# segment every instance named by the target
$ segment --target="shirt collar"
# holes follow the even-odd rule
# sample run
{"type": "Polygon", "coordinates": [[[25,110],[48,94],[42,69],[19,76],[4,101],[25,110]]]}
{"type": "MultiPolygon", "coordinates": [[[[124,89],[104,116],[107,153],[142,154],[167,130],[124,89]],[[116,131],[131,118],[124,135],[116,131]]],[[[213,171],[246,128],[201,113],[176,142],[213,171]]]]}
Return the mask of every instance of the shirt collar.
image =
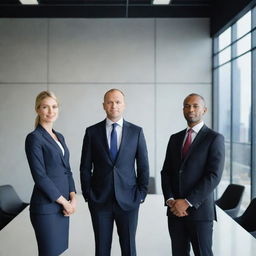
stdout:
{"type": "Polygon", "coordinates": [[[109,127],[107,126],[112,126],[113,123],[117,123],[119,125],[117,126],[123,127],[123,118],[122,118],[116,122],[114,122],[111,120],[107,118],[106,119],[106,126],[109,127]]]}
{"type": "Polygon", "coordinates": [[[204,121],[201,121],[201,122],[191,128],[189,127],[187,127],[187,131],[190,129],[194,130],[193,131],[193,132],[198,133],[204,125],[204,121]]]}

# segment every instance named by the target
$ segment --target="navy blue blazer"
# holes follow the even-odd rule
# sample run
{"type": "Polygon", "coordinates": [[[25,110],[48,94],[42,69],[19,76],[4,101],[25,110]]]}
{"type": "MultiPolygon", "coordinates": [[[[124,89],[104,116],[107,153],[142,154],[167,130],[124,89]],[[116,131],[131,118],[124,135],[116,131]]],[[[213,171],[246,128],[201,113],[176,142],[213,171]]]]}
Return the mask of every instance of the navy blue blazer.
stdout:
{"type": "MultiPolygon", "coordinates": [[[[204,125],[197,135],[190,147],[184,160],[182,161],[181,152],[186,130],[184,130],[171,136],[168,145],[164,164],[161,172],[162,184],[162,188],[165,200],[172,198],[176,199],[185,198],[194,206],[188,208],[189,215],[183,218],[194,220],[211,220],[216,219],[216,212],[213,193],[221,178],[223,170],[225,154],[224,145],[224,137],[220,134],[210,129],[204,125]]],[[[168,210],[167,212],[170,217],[176,217],[168,210]]]]}
{"type": "Polygon", "coordinates": [[[33,190],[30,203],[30,211],[34,213],[47,214],[62,211],[62,206],[55,202],[61,195],[69,200],[69,192],[75,192],[75,186],[69,163],[69,151],[65,143],[64,137],[58,132],[54,131],[65,151],[64,156],[60,148],[55,141],[45,129],[39,124],[36,129],[27,136],[25,143],[25,148],[28,161],[35,184],[33,190]]]}
{"type": "Polygon", "coordinates": [[[84,198],[96,206],[104,205],[108,200],[112,200],[114,195],[122,209],[127,211],[134,209],[139,206],[140,202],[145,200],[147,192],[149,173],[148,157],[146,144],[142,128],[128,122],[124,120],[122,132],[122,139],[116,160],[113,162],[111,158],[106,133],[106,120],[105,120],[86,129],[83,144],[80,169],[80,174],[82,190],[84,198]]]}

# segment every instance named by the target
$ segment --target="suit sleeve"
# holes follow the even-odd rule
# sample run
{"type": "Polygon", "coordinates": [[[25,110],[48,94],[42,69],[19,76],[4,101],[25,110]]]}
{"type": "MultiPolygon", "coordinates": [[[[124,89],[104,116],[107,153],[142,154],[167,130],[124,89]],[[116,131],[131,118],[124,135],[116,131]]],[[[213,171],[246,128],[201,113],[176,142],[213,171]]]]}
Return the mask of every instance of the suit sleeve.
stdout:
{"type": "Polygon", "coordinates": [[[80,168],[80,177],[82,192],[83,195],[86,202],[88,200],[90,188],[91,186],[92,166],[92,158],[91,145],[91,141],[88,129],[87,129],[84,136],[82,150],[80,168]]]}
{"type": "Polygon", "coordinates": [[[71,170],[70,169],[68,174],[69,184],[69,193],[74,192],[76,193],[75,185],[73,177],[71,170]]]}
{"type": "Polygon", "coordinates": [[[36,135],[32,134],[31,134],[27,136],[25,143],[25,149],[28,161],[34,182],[35,182],[35,186],[46,195],[49,199],[49,200],[53,202],[57,200],[61,195],[60,191],[58,189],[52,181],[47,175],[45,166],[42,146],[40,143],[40,141],[36,135]]]}
{"type": "Polygon", "coordinates": [[[172,137],[170,137],[170,140],[169,140],[166,152],[166,154],[162,170],[161,171],[161,181],[162,189],[165,201],[165,205],[166,205],[166,201],[170,198],[173,198],[173,194],[171,188],[169,172],[171,168],[171,163],[170,165],[171,158],[170,160],[171,153],[172,137]]]}
{"type": "Polygon", "coordinates": [[[225,153],[224,138],[221,134],[217,134],[210,146],[209,150],[208,155],[207,163],[205,169],[205,174],[195,187],[193,189],[191,192],[186,198],[195,208],[198,208],[203,202],[208,195],[213,192],[213,191],[217,186],[221,179],[222,174],[224,165],[225,153]]]}
{"type": "Polygon", "coordinates": [[[148,184],[149,180],[149,170],[148,155],[146,143],[145,138],[143,132],[143,131],[141,128],[139,135],[138,146],[136,155],[137,175],[137,183],[139,187],[140,192],[142,197],[141,200],[144,201],[146,197],[147,193],[148,184]]]}

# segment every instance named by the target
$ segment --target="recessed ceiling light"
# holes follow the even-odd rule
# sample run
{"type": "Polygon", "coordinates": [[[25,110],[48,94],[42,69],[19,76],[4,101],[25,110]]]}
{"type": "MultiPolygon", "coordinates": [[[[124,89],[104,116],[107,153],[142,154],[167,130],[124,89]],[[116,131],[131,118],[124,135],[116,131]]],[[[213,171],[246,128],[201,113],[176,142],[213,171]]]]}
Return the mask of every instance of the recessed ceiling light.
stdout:
{"type": "Polygon", "coordinates": [[[38,1],[36,0],[19,0],[22,4],[27,5],[38,5],[38,1]]]}
{"type": "Polygon", "coordinates": [[[170,0],[153,0],[153,4],[156,5],[167,5],[172,1],[170,0]]]}

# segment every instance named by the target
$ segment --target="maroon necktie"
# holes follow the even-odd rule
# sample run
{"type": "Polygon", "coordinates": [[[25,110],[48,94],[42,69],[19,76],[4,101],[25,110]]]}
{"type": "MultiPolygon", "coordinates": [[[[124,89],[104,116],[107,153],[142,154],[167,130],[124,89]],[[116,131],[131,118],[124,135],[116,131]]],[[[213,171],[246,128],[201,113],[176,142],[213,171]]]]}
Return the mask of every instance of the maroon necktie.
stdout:
{"type": "Polygon", "coordinates": [[[192,142],[192,134],[193,130],[191,129],[190,128],[187,132],[187,136],[184,144],[182,150],[182,158],[185,158],[186,155],[192,142]]]}

